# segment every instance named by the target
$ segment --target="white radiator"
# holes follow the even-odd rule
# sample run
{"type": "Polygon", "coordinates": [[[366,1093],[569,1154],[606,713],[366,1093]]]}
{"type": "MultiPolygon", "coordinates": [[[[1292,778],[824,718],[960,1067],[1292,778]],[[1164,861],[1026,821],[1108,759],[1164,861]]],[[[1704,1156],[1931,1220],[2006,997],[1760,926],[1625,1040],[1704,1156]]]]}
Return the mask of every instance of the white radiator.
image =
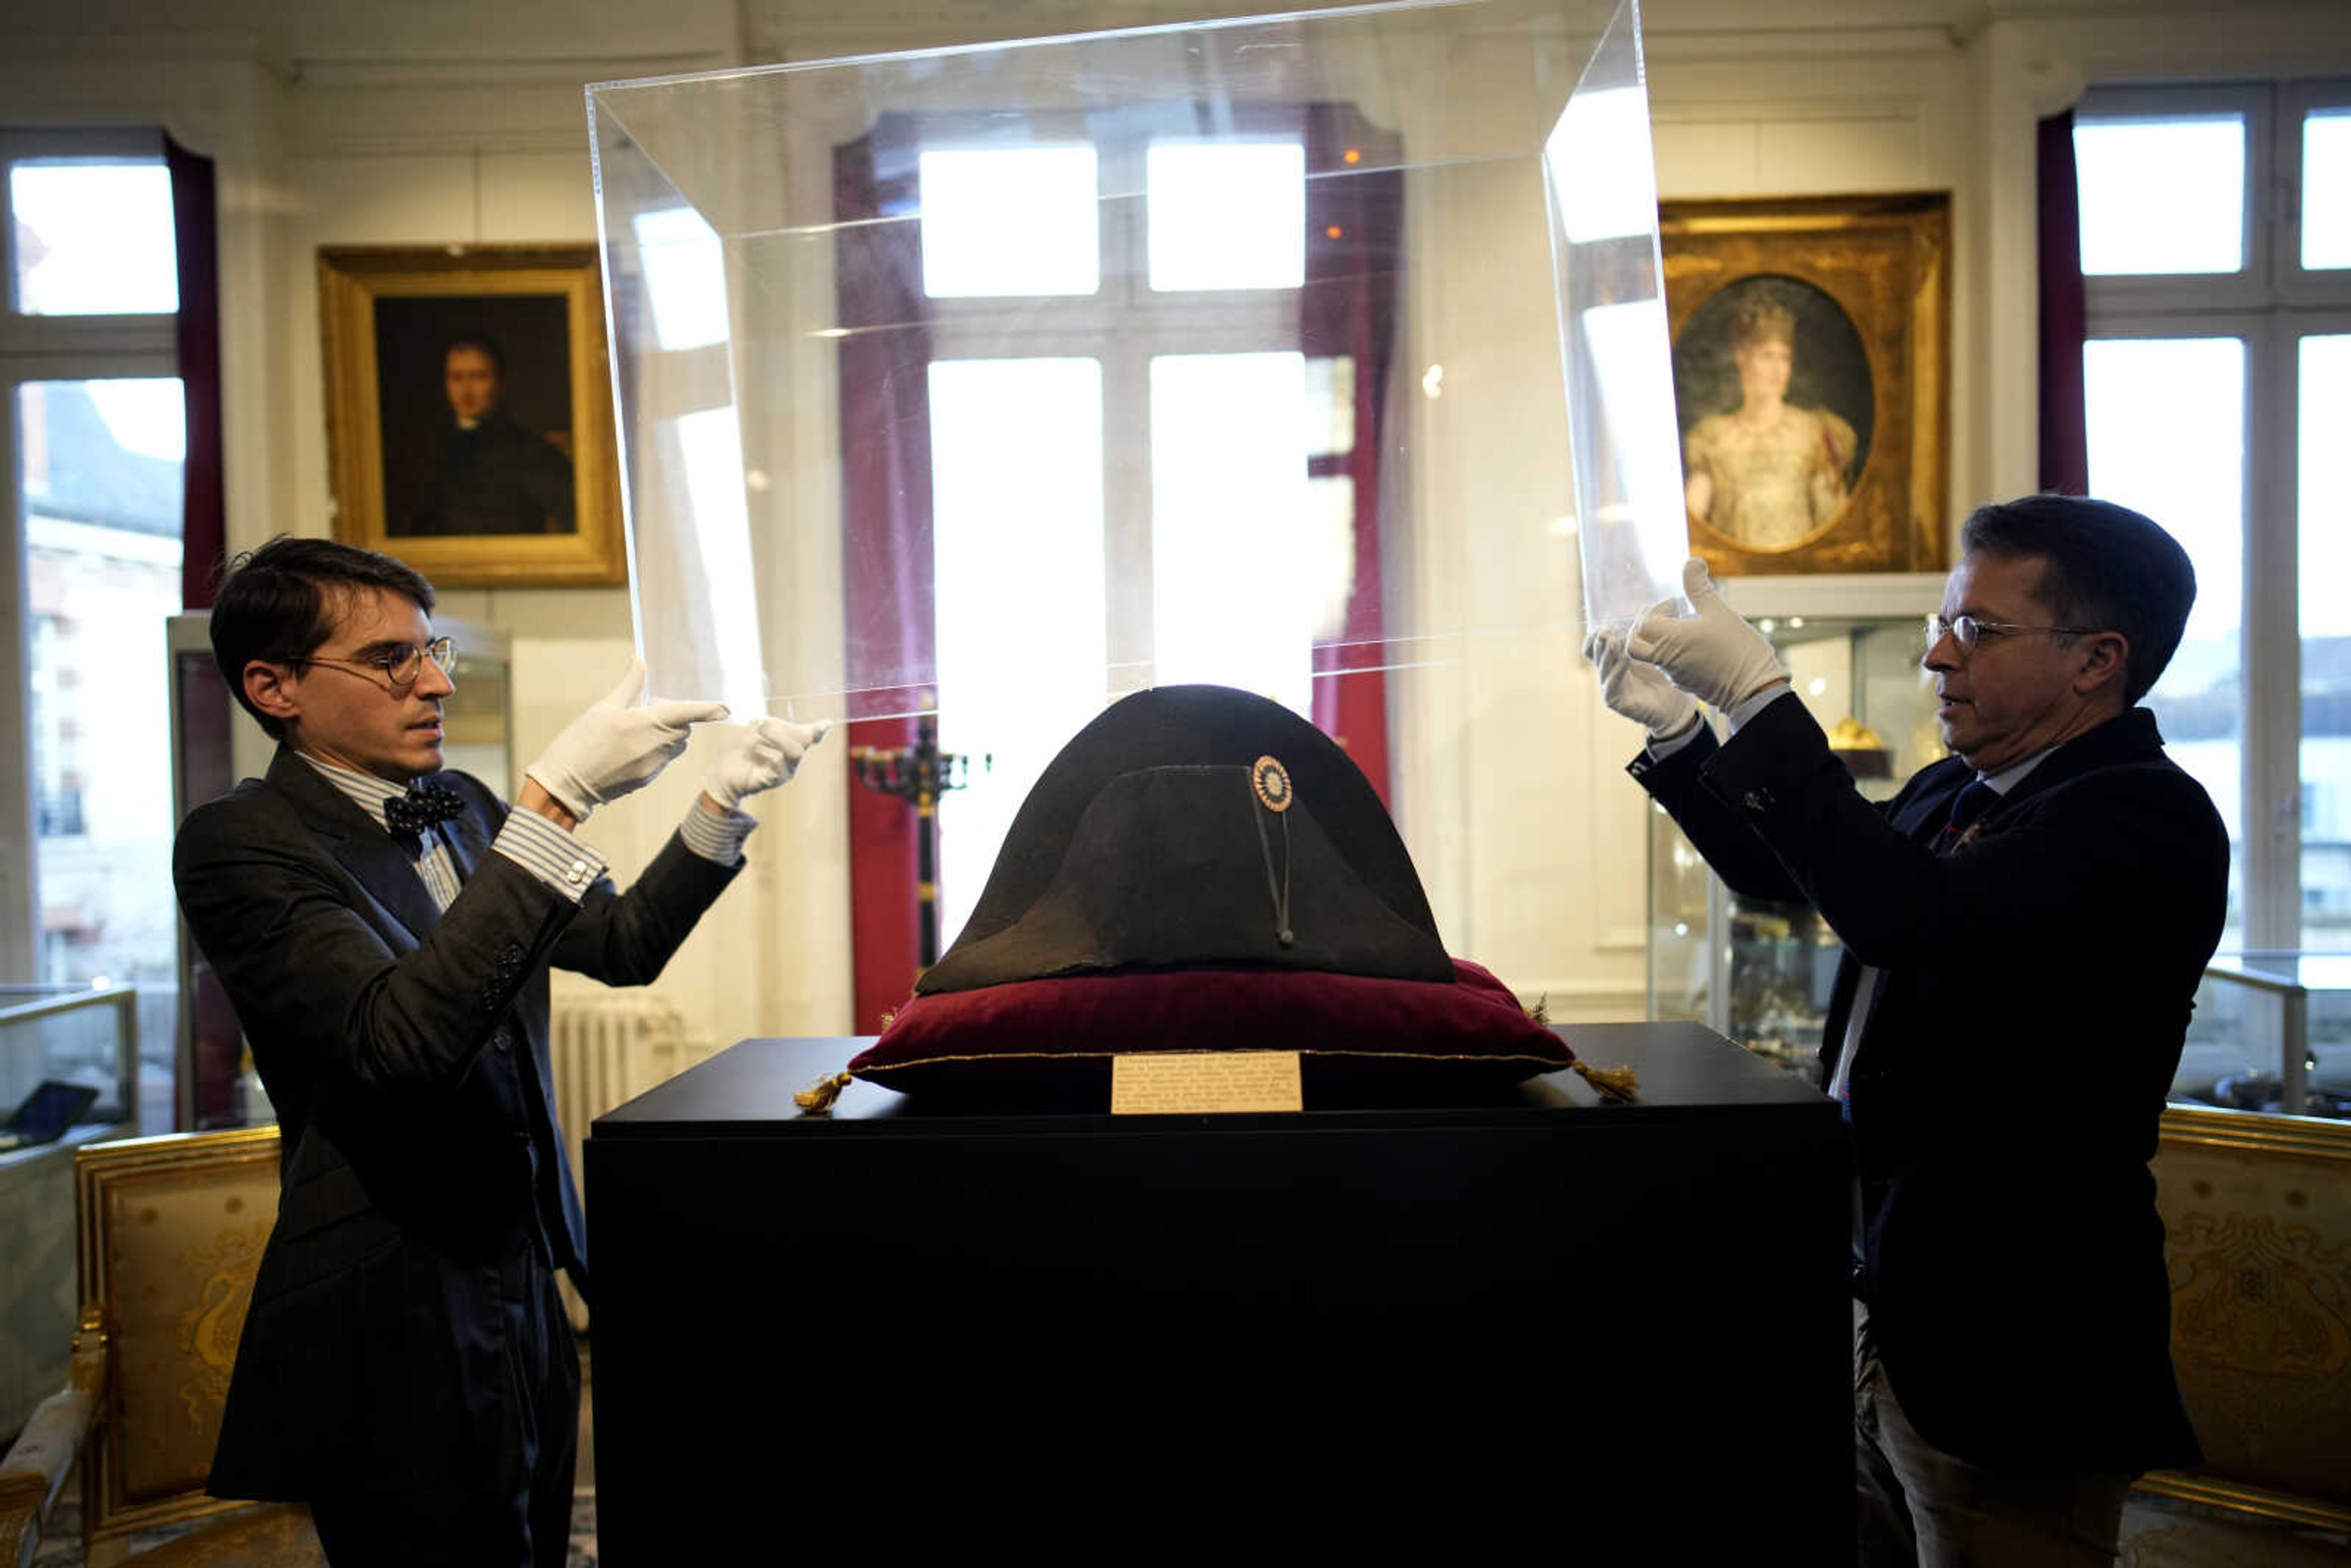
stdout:
{"type": "MultiPolygon", "coordinates": [[[[583,1143],[592,1120],[715,1053],[709,1045],[687,1039],[684,1016],[673,1004],[640,993],[606,996],[555,998],[550,1013],[550,1055],[556,1098],[555,1109],[576,1178],[585,1189],[583,1143]]],[[[587,1310],[565,1281],[561,1289],[576,1329],[586,1329],[587,1310]]]]}

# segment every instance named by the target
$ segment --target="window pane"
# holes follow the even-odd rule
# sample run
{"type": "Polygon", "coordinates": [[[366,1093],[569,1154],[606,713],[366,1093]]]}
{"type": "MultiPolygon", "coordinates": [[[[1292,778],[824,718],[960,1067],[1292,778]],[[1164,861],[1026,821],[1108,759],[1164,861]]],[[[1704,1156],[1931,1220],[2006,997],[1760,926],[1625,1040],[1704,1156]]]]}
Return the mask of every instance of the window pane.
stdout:
{"type": "Polygon", "coordinates": [[[1300,142],[1154,142],[1146,154],[1149,282],[1160,291],[1298,287],[1302,283],[1304,247],[1304,157],[1300,142]]]}
{"type": "Polygon", "coordinates": [[[2172,533],[2192,558],[2199,591],[2183,641],[2147,703],[2156,711],[2171,758],[2202,782],[2228,827],[2232,846],[2230,927],[2221,946],[2241,946],[2243,697],[2241,651],[2243,597],[2245,349],[2241,339],[2093,340],[2085,347],[2091,489],[2096,496],[2144,512],[2172,533]]]}
{"type": "Polygon", "coordinates": [[[1091,295],[1099,289],[1098,194],[1095,150],[1090,145],[991,150],[935,150],[919,155],[925,289],[933,298],[1091,295]]]}
{"type": "Polygon", "coordinates": [[[1249,354],[1155,357],[1151,365],[1152,550],[1155,678],[1159,685],[1202,681],[1259,692],[1305,714],[1309,711],[1312,633],[1328,607],[1298,591],[1298,584],[1327,582],[1334,573],[1317,559],[1316,542],[1327,538],[1307,488],[1308,466],[1301,444],[1306,390],[1304,357],[1296,351],[1249,354]]]}
{"type": "Polygon", "coordinates": [[[2308,115],[2304,122],[2302,193],[2303,267],[2314,269],[2351,267],[2351,110],[2337,110],[2308,115]]]}
{"type": "Polygon", "coordinates": [[[48,983],[130,982],[140,986],[142,1101],[161,1100],[167,1126],[175,1018],[177,915],[170,869],[173,827],[164,619],[181,605],[181,497],[185,430],[178,380],[26,382],[17,397],[20,515],[25,518],[31,787],[35,805],[40,951],[37,978],[48,983]]]}
{"type": "Polygon", "coordinates": [[[2299,355],[2299,553],[2302,730],[2301,734],[2303,945],[2337,950],[2351,948],[2351,529],[2345,528],[2341,479],[2332,470],[2342,432],[2351,427],[2351,336],[2304,337],[2299,355]]]}
{"type": "Polygon", "coordinates": [[[2241,115],[2161,120],[2085,120],[2074,131],[2080,204],[2082,263],[2085,275],[2230,273],[2243,269],[2245,128],[2241,115]]]}
{"type": "Polygon", "coordinates": [[[946,793],[940,805],[940,946],[951,944],[977,902],[1011,819],[1050,758],[1102,707],[1106,660],[1102,377],[1099,362],[1083,358],[935,361],[929,367],[933,482],[934,604],[939,744],[972,758],[967,788],[946,793]]]}
{"type": "Polygon", "coordinates": [[[162,163],[59,160],[19,162],[10,169],[9,197],[16,238],[15,308],[23,313],[48,315],[167,313],[177,311],[175,240],[169,177],[162,163]]]}

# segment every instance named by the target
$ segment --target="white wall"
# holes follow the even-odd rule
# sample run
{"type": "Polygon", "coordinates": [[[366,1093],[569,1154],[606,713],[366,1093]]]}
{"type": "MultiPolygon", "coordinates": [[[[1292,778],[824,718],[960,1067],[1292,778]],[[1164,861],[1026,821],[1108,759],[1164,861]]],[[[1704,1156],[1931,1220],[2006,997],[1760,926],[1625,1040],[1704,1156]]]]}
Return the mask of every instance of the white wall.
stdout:
{"type": "MultiPolygon", "coordinates": [[[[1068,0],[1011,11],[990,0],[840,5],[832,0],[522,0],[368,6],[275,0],[90,0],[15,18],[0,74],[0,119],[17,123],[156,123],[219,161],[230,545],[244,549],[277,532],[325,533],[329,520],[314,255],[320,245],[587,241],[595,235],[580,84],[588,80],[1245,11],[1252,6],[1157,0],[1068,0]]],[[[1656,0],[1646,10],[1661,190],[1667,197],[1948,188],[1956,238],[1950,511],[2034,486],[2032,122],[2095,79],[2351,70],[2340,6],[1871,0],[1761,7],[1718,0],[1656,0]]],[[[1564,630],[1521,656],[1445,676],[1405,733],[1424,766],[1402,812],[1449,941],[1567,1017],[1637,1017],[1643,992],[1646,806],[1622,768],[1638,737],[1601,707],[1564,630]]],[[[707,1037],[845,1031],[849,1019],[843,769],[823,756],[770,805],[745,878],[660,984],[707,1037]]],[[[631,646],[626,595],[617,591],[450,592],[449,612],[502,626],[516,638],[518,758],[610,683],[631,646]]],[[[1491,419],[1457,420],[1422,453],[1416,494],[1471,509],[1543,491],[1550,438],[1496,397],[1491,419]]],[[[699,770],[691,756],[653,790],[600,813],[587,831],[626,871],[650,855],[690,796],[699,770]]],[[[1462,225],[1463,251],[1522,285],[1541,247],[1481,243],[1462,225]]],[[[1572,548],[1559,543],[1560,572],[1511,589],[1573,599],[1572,548]]],[[[1531,331],[1524,361],[1497,376],[1537,376],[1543,343],[1531,331]]],[[[829,430],[798,434],[809,451],[831,450],[829,430]]]]}

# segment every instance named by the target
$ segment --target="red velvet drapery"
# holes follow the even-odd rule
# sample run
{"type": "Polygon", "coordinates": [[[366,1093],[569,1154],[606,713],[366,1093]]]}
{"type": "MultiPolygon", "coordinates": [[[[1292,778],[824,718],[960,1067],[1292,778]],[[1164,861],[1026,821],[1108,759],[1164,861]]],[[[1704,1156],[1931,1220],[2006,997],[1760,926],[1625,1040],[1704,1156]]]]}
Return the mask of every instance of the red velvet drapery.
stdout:
{"type": "Polygon", "coordinates": [[[214,161],[185,150],[165,137],[164,156],[172,187],[178,287],[177,353],[185,411],[186,445],[183,467],[183,603],[189,610],[208,608],[213,601],[214,580],[225,553],[225,501],[215,180],[214,161]]]}
{"type": "Polygon", "coordinates": [[[1312,718],[1317,727],[1342,741],[1383,800],[1392,807],[1384,652],[1385,612],[1381,519],[1384,416],[1394,353],[1402,247],[1403,185],[1398,139],[1370,125],[1349,105],[1319,104],[1305,113],[1307,250],[1301,314],[1301,348],[1310,358],[1349,358],[1354,364],[1354,440],[1336,466],[1352,479],[1354,513],[1354,576],[1340,641],[1317,650],[1312,718]]]}
{"type": "Polygon", "coordinates": [[[2086,338],[2085,288],[2081,265],[2078,183],[2074,145],[2074,117],[2070,110],[2039,121],[2037,157],[2040,409],[2039,413],[2039,482],[2042,491],[2080,496],[2089,494],[2084,354],[2086,338]]]}

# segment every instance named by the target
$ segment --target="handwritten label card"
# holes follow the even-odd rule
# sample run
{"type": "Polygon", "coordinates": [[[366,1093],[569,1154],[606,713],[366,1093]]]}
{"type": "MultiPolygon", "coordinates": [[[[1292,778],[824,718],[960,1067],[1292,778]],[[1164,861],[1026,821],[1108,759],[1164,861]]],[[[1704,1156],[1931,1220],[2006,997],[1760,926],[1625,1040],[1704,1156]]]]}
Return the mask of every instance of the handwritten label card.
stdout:
{"type": "Polygon", "coordinates": [[[1301,1111],[1302,1103],[1299,1054],[1291,1051],[1123,1054],[1113,1057],[1113,1114],[1173,1114],[1301,1111]]]}

